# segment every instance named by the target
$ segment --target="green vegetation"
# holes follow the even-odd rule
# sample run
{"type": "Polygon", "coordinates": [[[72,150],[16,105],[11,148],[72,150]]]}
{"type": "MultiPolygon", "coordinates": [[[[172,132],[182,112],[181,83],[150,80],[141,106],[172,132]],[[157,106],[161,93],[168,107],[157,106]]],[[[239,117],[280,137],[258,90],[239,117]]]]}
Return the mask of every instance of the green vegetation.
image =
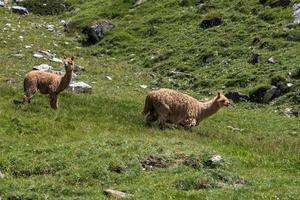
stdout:
{"type": "Polygon", "coordinates": [[[247,1],[231,0],[212,1],[150,0],[136,7],[133,0],[68,0],[75,10],[52,16],[31,15],[24,17],[12,14],[4,8],[0,8],[0,45],[0,97],[0,172],[5,175],[0,180],[0,197],[4,199],[16,197],[23,199],[106,199],[102,191],[109,188],[134,193],[133,199],[297,199],[300,195],[299,161],[300,131],[299,118],[288,118],[281,113],[287,107],[299,108],[300,85],[299,76],[299,25],[288,31],[283,29],[292,19],[291,7],[265,7],[256,0],[247,1]],[[175,127],[162,131],[155,127],[146,127],[141,113],[145,94],[152,87],[173,87],[200,99],[211,98],[217,90],[249,92],[260,86],[269,87],[271,82],[283,80],[293,84],[292,88],[269,105],[248,103],[239,103],[233,108],[225,109],[203,122],[191,131],[175,127]],[[39,49],[50,50],[60,57],[73,54],[77,63],[86,67],[86,71],[75,79],[92,84],[93,91],[91,95],[63,92],[60,97],[59,110],[51,110],[48,97],[40,94],[35,95],[31,105],[15,105],[12,101],[22,99],[23,76],[35,65],[46,63],[56,68],[61,65],[32,57],[32,52],[39,49]],[[81,42],[84,37],[81,30],[93,21],[111,21],[115,26],[98,44],[84,47],[81,42]],[[164,161],[167,167],[143,167],[143,161],[152,155],[164,161]],[[202,20],[218,16],[224,21],[221,25],[205,29],[200,27],[202,20]],[[211,167],[206,160],[217,153],[225,160],[219,165],[211,167]],[[61,19],[70,20],[73,27],[72,32],[65,33],[59,24],[61,19]],[[32,28],[32,24],[53,23],[56,31],[50,32],[43,28],[32,28]],[[260,62],[254,65],[247,63],[254,52],[261,55],[260,62]],[[276,64],[269,64],[266,60],[273,56],[276,64]],[[139,85],[148,85],[149,89],[142,89],[139,85]],[[32,49],[26,49],[24,45],[31,45],[32,49]],[[106,76],[112,77],[112,81],[107,80],[106,76]]]}

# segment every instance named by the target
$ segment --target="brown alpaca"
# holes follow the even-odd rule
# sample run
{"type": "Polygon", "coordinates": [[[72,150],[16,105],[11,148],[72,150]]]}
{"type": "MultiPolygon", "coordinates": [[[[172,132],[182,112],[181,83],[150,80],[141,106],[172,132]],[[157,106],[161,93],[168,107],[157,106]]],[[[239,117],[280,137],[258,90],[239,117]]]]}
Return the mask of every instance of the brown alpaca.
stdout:
{"type": "Polygon", "coordinates": [[[58,107],[58,96],[60,92],[67,88],[72,78],[72,76],[74,68],[74,57],[70,57],[72,58],[65,58],[63,62],[65,68],[65,72],[64,76],[48,72],[38,71],[32,71],[28,73],[25,77],[24,82],[24,92],[25,94],[23,99],[23,103],[27,102],[30,103],[33,95],[38,91],[39,91],[43,94],[49,94],[50,100],[50,104],[53,109],[57,109],[58,107]]]}
{"type": "Polygon", "coordinates": [[[144,109],[143,114],[147,115],[146,118],[146,123],[149,125],[154,122],[158,120],[159,127],[162,129],[164,128],[166,123],[178,124],[186,128],[190,128],[199,124],[199,122],[217,112],[221,108],[225,106],[228,107],[230,104],[229,100],[221,93],[219,91],[217,96],[211,100],[206,102],[200,102],[196,99],[190,96],[171,89],[160,89],[158,90],[149,92],[146,97],[144,109]]]}

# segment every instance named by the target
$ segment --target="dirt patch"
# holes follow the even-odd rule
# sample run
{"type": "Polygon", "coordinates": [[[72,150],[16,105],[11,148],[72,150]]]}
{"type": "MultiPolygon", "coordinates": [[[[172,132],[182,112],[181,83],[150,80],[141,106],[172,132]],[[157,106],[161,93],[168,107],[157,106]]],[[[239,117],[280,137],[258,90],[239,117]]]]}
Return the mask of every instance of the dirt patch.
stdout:
{"type": "Polygon", "coordinates": [[[172,162],[172,160],[166,156],[152,155],[149,156],[141,160],[142,167],[145,169],[162,168],[166,168],[170,166],[172,162]]]}

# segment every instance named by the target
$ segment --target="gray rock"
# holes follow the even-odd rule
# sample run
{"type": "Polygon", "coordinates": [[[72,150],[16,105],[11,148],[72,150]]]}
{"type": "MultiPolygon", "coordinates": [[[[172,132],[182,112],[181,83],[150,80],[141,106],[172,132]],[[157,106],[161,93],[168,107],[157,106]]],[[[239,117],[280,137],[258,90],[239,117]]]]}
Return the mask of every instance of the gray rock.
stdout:
{"type": "Polygon", "coordinates": [[[271,56],[268,60],[268,63],[273,64],[277,63],[276,62],[274,58],[272,57],[271,56]]]}
{"type": "Polygon", "coordinates": [[[50,65],[46,64],[40,64],[42,65],[35,66],[34,65],[33,70],[44,71],[51,71],[52,69],[52,67],[50,65]]]}
{"type": "Polygon", "coordinates": [[[12,12],[15,13],[22,15],[29,15],[29,10],[28,12],[27,8],[20,6],[13,6],[11,9],[12,12]]]}
{"type": "Polygon", "coordinates": [[[86,34],[87,38],[87,42],[93,44],[97,43],[98,42],[102,39],[103,39],[106,33],[111,30],[114,26],[111,22],[110,22],[104,21],[106,22],[96,23],[91,26],[87,28],[83,31],[86,34]]]}
{"type": "Polygon", "coordinates": [[[272,98],[276,92],[277,91],[277,87],[275,86],[271,86],[271,88],[267,90],[265,94],[264,95],[263,99],[263,103],[267,103],[271,101],[272,99],[272,98]]]}
{"type": "Polygon", "coordinates": [[[4,0],[0,0],[0,7],[4,7],[5,5],[5,4],[4,0]]]}
{"type": "Polygon", "coordinates": [[[292,23],[296,24],[300,24],[300,3],[295,4],[293,6],[293,10],[294,22],[292,23]]]}
{"type": "Polygon", "coordinates": [[[47,24],[46,27],[47,30],[50,31],[54,31],[55,26],[51,24],[47,24]]]}
{"type": "Polygon", "coordinates": [[[70,83],[69,87],[67,88],[70,90],[75,93],[91,93],[92,89],[92,87],[86,83],[85,83],[81,81],[79,82],[74,82],[70,83]]]}
{"type": "Polygon", "coordinates": [[[124,198],[133,197],[133,194],[123,192],[115,190],[109,189],[108,189],[104,191],[104,194],[108,196],[108,197],[119,198],[124,198]]]}

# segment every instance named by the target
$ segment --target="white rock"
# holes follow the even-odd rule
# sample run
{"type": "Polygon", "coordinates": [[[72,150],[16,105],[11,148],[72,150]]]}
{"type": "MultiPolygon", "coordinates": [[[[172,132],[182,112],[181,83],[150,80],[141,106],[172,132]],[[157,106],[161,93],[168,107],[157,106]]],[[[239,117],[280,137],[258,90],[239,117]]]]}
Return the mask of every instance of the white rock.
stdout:
{"type": "Polygon", "coordinates": [[[287,87],[291,87],[295,84],[292,83],[287,83],[287,87]]]}
{"type": "Polygon", "coordinates": [[[6,24],[7,27],[11,27],[11,24],[9,23],[6,24]]]}
{"type": "Polygon", "coordinates": [[[30,45],[25,45],[26,50],[27,49],[31,49],[33,47],[30,45]]]}
{"type": "Polygon", "coordinates": [[[2,180],[5,176],[0,170],[0,178],[2,178],[2,180]]]}
{"type": "Polygon", "coordinates": [[[59,63],[62,63],[64,61],[60,60],[62,59],[56,58],[55,57],[51,59],[51,61],[59,63]]]}
{"type": "Polygon", "coordinates": [[[145,89],[149,86],[146,85],[140,85],[141,88],[145,89]]]}
{"type": "Polygon", "coordinates": [[[112,77],[108,76],[106,76],[107,79],[111,81],[112,79],[112,77]]]}
{"type": "Polygon", "coordinates": [[[215,155],[211,157],[213,158],[210,159],[211,162],[216,163],[221,161],[222,159],[223,158],[219,155],[215,155]]]}
{"type": "Polygon", "coordinates": [[[52,67],[47,64],[40,64],[42,65],[34,66],[33,69],[36,70],[43,71],[47,71],[52,70],[52,67]]]}
{"type": "Polygon", "coordinates": [[[19,36],[20,39],[22,40],[24,37],[23,36],[19,36]]]}
{"type": "Polygon", "coordinates": [[[54,31],[54,27],[55,29],[54,25],[51,24],[47,24],[46,27],[48,31],[54,31]]]}
{"type": "Polygon", "coordinates": [[[43,55],[36,53],[35,54],[34,52],[33,57],[38,58],[43,58],[43,55]]]}
{"type": "Polygon", "coordinates": [[[75,93],[91,93],[92,87],[86,83],[85,83],[81,81],[82,82],[73,82],[70,84],[68,89],[75,93]]]}

